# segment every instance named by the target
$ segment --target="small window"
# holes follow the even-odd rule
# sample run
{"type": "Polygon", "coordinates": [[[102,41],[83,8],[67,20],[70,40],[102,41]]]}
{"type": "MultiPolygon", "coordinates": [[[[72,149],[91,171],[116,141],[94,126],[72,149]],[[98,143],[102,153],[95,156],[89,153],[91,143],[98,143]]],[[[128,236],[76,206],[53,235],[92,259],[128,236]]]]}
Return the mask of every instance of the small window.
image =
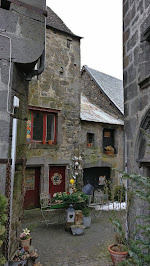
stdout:
{"type": "Polygon", "coordinates": [[[56,144],[56,117],[57,115],[58,114],[49,112],[36,110],[30,110],[29,113],[29,115],[27,123],[27,141],[36,142],[41,142],[44,144],[48,143],[51,144],[56,144]]]}
{"type": "Polygon", "coordinates": [[[71,46],[71,40],[69,39],[67,39],[67,47],[70,48],[71,46]]]}
{"type": "Polygon", "coordinates": [[[0,7],[4,9],[9,10],[10,8],[10,2],[6,0],[1,0],[0,3],[0,7]]]}
{"type": "Polygon", "coordinates": [[[114,140],[114,129],[104,129],[103,132],[103,147],[104,153],[109,154],[113,154],[115,153],[114,140]]]}
{"type": "Polygon", "coordinates": [[[92,133],[87,133],[87,146],[90,147],[94,145],[94,134],[92,133]]]}

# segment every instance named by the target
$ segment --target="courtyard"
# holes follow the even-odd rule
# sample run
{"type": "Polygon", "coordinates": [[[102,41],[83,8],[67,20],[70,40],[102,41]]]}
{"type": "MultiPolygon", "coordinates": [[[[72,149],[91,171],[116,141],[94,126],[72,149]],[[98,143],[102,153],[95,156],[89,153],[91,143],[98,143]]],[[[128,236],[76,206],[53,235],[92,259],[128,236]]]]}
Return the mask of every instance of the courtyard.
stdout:
{"type": "MultiPolygon", "coordinates": [[[[78,235],[73,236],[70,232],[65,232],[65,224],[59,225],[54,224],[47,227],[45,223],[42,222],[43,218],[41,214],[40,209],[36,209],[32,210],[28,210],[24,212],[24,217],[22,225],[22,228],[31,228],[32,244],[37,251],[39,255],[37,262],[39,261],[43,266],[71,266],[75,265],[82,266],[113,266],[107,248],[109,244],[114,243],[114,232],[113,227],[109,220],[112,215],[112,211],[102,211],[100,216],[96,220],[93,216],[91,228],[86,228],[83,235],[76,236],[78,235]]],[[[124,220],[125,216],[125,210],[121,210],[116,213],[120,218],[124,220]]]]}

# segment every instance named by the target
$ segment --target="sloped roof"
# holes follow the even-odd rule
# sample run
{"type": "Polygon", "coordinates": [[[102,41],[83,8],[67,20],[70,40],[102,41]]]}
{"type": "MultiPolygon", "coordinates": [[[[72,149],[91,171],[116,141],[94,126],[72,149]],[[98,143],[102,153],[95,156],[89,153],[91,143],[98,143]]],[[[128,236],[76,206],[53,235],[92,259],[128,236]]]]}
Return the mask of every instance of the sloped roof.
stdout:
{"type": "Polygon", "coordinates": [[[72,32],[65,24],[55,12],[49,7],[47,7],[47,11],[48,15],[46,19],[46,25],[53,28],[58,30],[69,34],[76,37],[80,38],[82,38],[78,36],[73,33],[72,32]]]}
{"type": "Polygon", "coordinates": [[[88,121],[98,122],[102,123],[113,124],[120,125],[124,125],[124,121],[120,119],[118,119],[112,116],[105,112],[101,109],[89,102],[85,96],[81,95],[81,103],[80,116],[81,120],[88,121]]]}
{"type": "Polygon", "coordinates": [[[88,67],[89,66],[84,66],[83,69],[85,69],[90,75],[100,88],[104,93],[114,104],[119,110],[123,115],[124,112],[124,102],[123,85],[123,81],[116,78],[103,73],[88,67]]]}

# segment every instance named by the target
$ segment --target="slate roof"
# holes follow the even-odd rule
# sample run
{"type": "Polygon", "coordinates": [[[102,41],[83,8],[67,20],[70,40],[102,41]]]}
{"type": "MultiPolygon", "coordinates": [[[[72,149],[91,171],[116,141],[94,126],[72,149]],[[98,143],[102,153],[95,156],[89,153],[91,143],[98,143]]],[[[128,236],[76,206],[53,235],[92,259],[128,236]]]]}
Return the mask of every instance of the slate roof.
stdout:
{"type": "Polygon", "coordinates": [[[124,102],[123,85],[123,81],[116,78],[103,73],[88,67],[89,66],[84,66],[83,69],[85,69],[90,75],[100,88],[104,94],[108,97],[110,101],[114,103],[114,104],[119,110],[123,115],[124,111],[124,102]]]}
{"type": "Polygon", "coordinates": [[[81,101],[80,116],[81,120],[88,121],[98,122],[110,124],[120,125],[124,125],[124,121],[120,119],[118,119],[109,114],[105,112],[100,108],[99,108],[88,101],[88,100],[85,96],[81,95],[81,101]]]}
{"type": "Polygon", "coordinates": [[[69,34],[76,37],[80,38],[82,38],[78,36],[73,33],[72,32],[65,24],[60,18],[51,8],[47,6],[47,11],[48,15],[46,19],[46,25],[53,28],[58,30],[69,34]]]}

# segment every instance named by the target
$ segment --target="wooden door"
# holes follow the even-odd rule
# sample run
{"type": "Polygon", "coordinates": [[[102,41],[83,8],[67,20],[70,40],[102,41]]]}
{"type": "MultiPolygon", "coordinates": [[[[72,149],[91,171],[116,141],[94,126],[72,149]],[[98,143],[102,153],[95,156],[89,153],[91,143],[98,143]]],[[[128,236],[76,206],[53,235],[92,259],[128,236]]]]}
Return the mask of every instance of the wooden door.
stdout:
{"type": "Polygon", "coordinates": [[[65,167],[63,166],[51,166],[49,170],[49,192],[52,198],[53,196],[53,194],[57,192],[64,192],[65,190],[65,167]]]}
{"type": "Polygon", "coordinates": [[[25,188],[26,190],[24,204],[24,209],[30,209],[40,207],[40,192],[39,194],[40,188],[40,168],[36,168],[34,169],[29,168],[26,170],[25,179],[25,188]]]}

